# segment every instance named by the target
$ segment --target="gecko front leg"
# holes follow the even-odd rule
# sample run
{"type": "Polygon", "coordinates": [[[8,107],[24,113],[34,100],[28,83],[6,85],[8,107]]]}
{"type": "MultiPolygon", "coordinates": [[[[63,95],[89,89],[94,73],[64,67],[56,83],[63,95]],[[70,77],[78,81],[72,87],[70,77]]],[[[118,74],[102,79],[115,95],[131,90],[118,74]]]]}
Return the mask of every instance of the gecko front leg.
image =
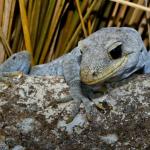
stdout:
{"type": "Polygon", "coordinates": [[[72,97],[74,101],[74,110],[72,112],[73,114],[71,115],[75,116],[78,112],[81,102],[83,102],[87,115],[88,119],[91,119],[90,114],[92,109],[92,105],[90,101],[87,97],[83,95],[81,87],[80,74],[80,57],[81,56],[77,57],[72,58],[71,56],[69,57],[63,61],[63,66],[64,76],[66,81],[69,86],[70,90],[70,94],[72,97]]]}

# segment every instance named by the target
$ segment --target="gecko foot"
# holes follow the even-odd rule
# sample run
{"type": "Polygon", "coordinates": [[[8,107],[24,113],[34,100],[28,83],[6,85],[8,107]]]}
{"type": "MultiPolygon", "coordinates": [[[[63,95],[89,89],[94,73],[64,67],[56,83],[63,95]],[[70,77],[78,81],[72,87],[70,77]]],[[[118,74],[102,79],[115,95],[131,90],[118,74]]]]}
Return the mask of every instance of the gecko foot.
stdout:
{"type": "Polygon", "coordinates": [[[81,107],[80,106],[81,102],[82,102],[84,101],[83,106],[83,107],[85,110],[86,116],[88,121],[92,122],[95,118],[97,110],[95,106],[95,104],[93,104],[93,103],[89,101],[86,103],[83,99],[83,101],[79,100],[81,99],[75,100],[75,99],[71,102],[70,106],[65,109],[65,113],[64,113],[65,115],[63,117],[65,121],[66,119],[66,123],[68,123],[72,122],[75,117],[79,112],[81,107]]]}
{"type": "Polygon", "coordinates": [[[85,106],[86,114],[88,121],[91,121],[89,122],[93,121],[97,113],[96,114],[97,110],[94,104],[91,103],[85,106]]]}
{"type": "Polygon", "coordinates": [[[89,99],[84,97],[83,99],[82,97],[82,101],[85,108],[86,114],[88,121],[92,121],[95,117],[97,110],[94,103],[89,100],[89,99]]]}
{"type": "Polygon", "coordinates": [[[67,111],[66,116],[64,116],[65,119],[67,123],[70,123],[75,117],[79,112],[79,108],[80,108],[81,101],[77,101],[76,100],[72,101],[72,102],[69,107],[68,107],[65,109],[66,113],[67,111]]]}

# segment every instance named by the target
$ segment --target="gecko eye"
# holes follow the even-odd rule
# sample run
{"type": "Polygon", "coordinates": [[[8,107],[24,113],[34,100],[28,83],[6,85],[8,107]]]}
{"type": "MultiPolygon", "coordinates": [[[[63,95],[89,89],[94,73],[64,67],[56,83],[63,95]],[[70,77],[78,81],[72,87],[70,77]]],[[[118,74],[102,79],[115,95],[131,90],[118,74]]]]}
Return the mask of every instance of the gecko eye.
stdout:
{"type": "Polygon", "coordinates": [[[16,59],[16,55],[15,57],[14,55],[12,59],[15,60],[16,59]]]}
{"type": "Polygon", "coordinates": [[[118,46],[110,51],[109,54],[112,59],[117,59],[122,57],[122,52],[121,45],[118,45],[118,46]]]}

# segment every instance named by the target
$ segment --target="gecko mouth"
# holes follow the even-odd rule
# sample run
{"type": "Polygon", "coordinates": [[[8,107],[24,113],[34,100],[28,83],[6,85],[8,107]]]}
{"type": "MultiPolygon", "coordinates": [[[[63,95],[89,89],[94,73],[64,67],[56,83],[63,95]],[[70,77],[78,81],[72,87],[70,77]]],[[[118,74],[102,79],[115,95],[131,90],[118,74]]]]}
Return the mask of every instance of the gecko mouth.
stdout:
{"type": "Polygon", "coordinates": [[[97,74],[99,75],[94,76],[90,74],[88,74],[83,70],[81,70],[81,81],[86,84],[88,85],[92,85],[103,82],[112,77],[116,74],[116,72],[123,68],[127,62],[128,58],[128,55],[125,56],[119,59],[114,63],[113,63],[108,67],[102,70],[101,73],[97,74]]]}

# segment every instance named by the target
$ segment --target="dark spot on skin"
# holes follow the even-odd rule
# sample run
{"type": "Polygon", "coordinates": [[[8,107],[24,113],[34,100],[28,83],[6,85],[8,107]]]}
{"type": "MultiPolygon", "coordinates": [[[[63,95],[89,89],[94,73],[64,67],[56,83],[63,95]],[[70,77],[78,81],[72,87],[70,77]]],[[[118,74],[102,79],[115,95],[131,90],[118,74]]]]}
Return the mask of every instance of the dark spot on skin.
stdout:
{"type": "Polygon", "coordinates": [[[121,45],[118,46],[110,51],[109,53],[112,59],[117,59],[122,57],[122,52],[121,45]]]}
{"type": "Polygon", "coordinates": [[[92,75],[95,76],[97,75],[96,72],[93,72],[92,75]]]}
{"type": "Polygon", "coordinates": [[[15,56],[11,59],[15,60],[16,58],[16,56],[15,56]]]}
{"type": "Polygon", "coordinates": [[[141,49],[140,52],[143,52],[143,49],[141,49]]]}

